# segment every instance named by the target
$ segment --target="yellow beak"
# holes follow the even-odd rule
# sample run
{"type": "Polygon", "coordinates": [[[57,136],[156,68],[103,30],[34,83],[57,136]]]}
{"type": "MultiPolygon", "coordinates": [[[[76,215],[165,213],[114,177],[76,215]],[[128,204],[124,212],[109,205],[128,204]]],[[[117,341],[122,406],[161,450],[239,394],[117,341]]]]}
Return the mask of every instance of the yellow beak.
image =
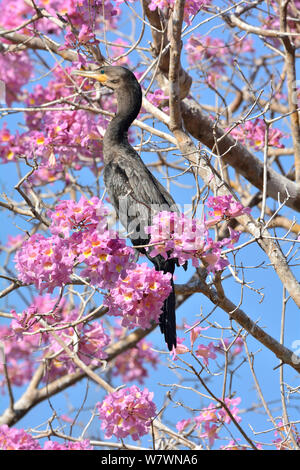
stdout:
{"type": "Polygon", "coordinates": [[[91,71],[79,70],[75,70],[71,72],[73,73],[71,74],[76,75],[84,77],[93,79],[99,81],[100,83],[104,83],[107,81],[108,77],[106,74],[97,72],[98,71],[91,71]]]}

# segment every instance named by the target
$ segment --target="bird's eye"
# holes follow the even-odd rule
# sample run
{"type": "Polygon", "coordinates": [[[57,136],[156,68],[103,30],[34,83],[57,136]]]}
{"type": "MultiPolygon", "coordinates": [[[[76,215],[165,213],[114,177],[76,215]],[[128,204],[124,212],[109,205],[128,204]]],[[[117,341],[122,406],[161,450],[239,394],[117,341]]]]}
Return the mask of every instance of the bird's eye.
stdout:
{"type": "Polygon", "coordinates": [[[100,74],[104,74],[105,73],[104,70],[100,70],[100,74]]]}
{"type": "Polygon", "coordinates": [[[114,79],[110,81],[112,82],[111,83],[115,84],[119,82],[119,80],[118,79],[114,79]]]}

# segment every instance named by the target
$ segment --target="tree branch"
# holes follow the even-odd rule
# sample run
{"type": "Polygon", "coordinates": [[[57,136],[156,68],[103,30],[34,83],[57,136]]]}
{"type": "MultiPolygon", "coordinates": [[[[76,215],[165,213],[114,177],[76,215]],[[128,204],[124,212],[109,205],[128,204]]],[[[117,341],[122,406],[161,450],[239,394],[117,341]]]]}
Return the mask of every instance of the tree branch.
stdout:
{"type": "MultiPolygon", "coordinates": [[[[193,98],[185,98],[182,102],[182,114],[185,126],[187,130],[193,137],[212,150],[215,146],[215,136],[218,141],[218,147],[223,162],[231,166],[257,188],[263,190],[263,162],[253,155],[248,149],[228,135],[224,136],[225,132],[215,124],[208,116],[203,113],[199,104],[193,98]]],[[[271,168],[268,168],[268,181],[267,196],[277,200],[284,200],[288,191],[289,197],[286,205],[300,213],[300,186],[284,176],[280,175],[271,168]]]]}

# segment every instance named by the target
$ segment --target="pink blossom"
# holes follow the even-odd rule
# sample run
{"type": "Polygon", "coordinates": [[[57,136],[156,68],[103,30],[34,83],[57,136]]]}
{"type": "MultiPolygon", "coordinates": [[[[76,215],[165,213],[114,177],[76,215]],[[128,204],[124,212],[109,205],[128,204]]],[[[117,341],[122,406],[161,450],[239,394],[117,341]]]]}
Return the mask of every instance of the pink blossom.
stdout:
{"type": "Polygon", "coordinates": [[[52,221],[50,228],[52,236],[47,238],[40,234],[35,234],[27,241],[23,243],[21,248],[15,255],[16,268],[19,272],[19,278],[25,283],[33,283],[42,292],[45,288],[51,293],[55,287],[64,285],[70,281],[70,277],[76,265],[84,264],[80,275],[89,278],[91,283],[105,289],[111,288],[119,278],[125,278],[128,269],[132,268],[133,249],[127,246],[125,240],[119,238],[117,233],[107,229],[107,210],[100,200],[95,197],[88,200],[81,196],[80,202],[70,201],[60,201],[53,211],[48,211],[47,215],[52,221]]]}
{"type": "Polygon", "coordinates": [[[130,46],[128,42],[121,38],[117,38],[114,42],[115,45],[111,46],[110,48],[112,52],[112,57],[114,60],[114,64],[117,65],[123,66],[125,65],[130,66],[131,62],[128,54],[116,61],[116,58],[124,54],[125,54],[128,49],[128,48],[122,46],[130,46]]]}
{"type": "Polygon", "coordinates": [[[0,56],[0,78],[5,84],[6,102],[9,107],[15,101],[20,101],[20,97],[19,94],[22,88],[29,80],[32,75],[33,71],[32,63],[26,51],[21,51],[21,52],[2,54],[0,56]]]}
{"type": "Polygon", "coordinates": [[[158,89],[153,92],[155,93],[149,93],[147,94],[147,98],[154,106],[159,107],[163,101],[167,100],[170,98],[166,95],[165,95],[164,91],[160,89],[158,89]]]}
{"type": "Polygon", "coordinates": [[[184,419],[180,421],[178,421],[176,425],[176,429],[181,433],[182,432],[190,425],[192,421],[190,417],[189,419],[184,419]]]}
{"type": "Polygon", "coordinates": [[[9,247],[15,247],[22,243],[24,240],[24,236],[19,234],[15,236],[8,235],[6,246],[9,247]]]}
{"type": "Polygon", "coordinates": [[[121,389],[106,396],[102,403],[97,404],[100,419],[102,422],[101,429],[105,430],[105,438],[109,439],[113,436],[120,438],[124,438],[130,435],[133,440],[137,440],[141,437],[149,432],[151,420],[155,417],[156,408],[153,402],[153,393],[146,388],[142,390],[135,385],[121,389]]]}
{"type": "MultiPolygon", "coordinates": [[[[186,0],[184,14],[184,21],[188,23],[189,25],[190,21],[190,17],[191,15],[195,15],[200,9],[210,4],[212,0],[186,0]]],[[[164,11],[165,9],[169,8],[173,9],[175,4],[175,0],[151,0],[148,6],[150,10],[154,11],[157,7],[158,8],[164,11]]]]}
{"type": "Polygon", "coordinates": [[[209,69],[208,74],[219,77],[221,73],[225,73],[226,69],[226,65],[230,62],[232,62],[235,56],[239,56],[244,53],[250,53],[254,52],[253,45],[253,40],[246,38],[240,40],[234,37],[227,40],[226,43],[221,39],[209,36],[193,35],[187,40],[186,49],[188,56],[188,61],[192,66],[196,63],[205,61],[209,62],[209,69]]]}
{"type": "Polygon", "coordinates": [[[174,349],[170,352],[170,356],[171,355],[173,360],[177,360],[176,356],[182,354],[186,354],[184,353],[190,352],[190,348],[183,344],[183,343],[185,340],[185,338],[182,338],[178,337],[177,340],[177,344],[176,348],[172,348],[174,349]]]}
{"type": "Polygon", "coordinates": [[[218,70],[224,72],[224,57],[227,52],[224,41],[218,38],[211,38],[210,36],[202,37],[200,35],[196,36],[192,36],[188,40],[186,45],[186,49],[188,54],[188,59],[191,64],[194,64],[200,61],[209,60],[212,67],[214,67],[214,71],[218,70]]]}
{"type": "Polygon", "coordinates": [[[28,308],[29,309],[23,311],[22,314],[17,314],[15,310],[12,310],[12,315],[13,313],[14,318],[11,323],[11,327],[12,329],[15,333],[17,337],[23,333],[24,331],[31,330],[37,322],[37,320],[35,316],[37,314],[37,310],[35,306],[32,306],[28,308]]]}
{"type": "Polygon", "coordinates": [[[0,450],[41,450],[40,443],[36,440],[28,433],[22,429],[18,429],[13,427],[9,427],[5,424],[0,425],[0,450]]]}
{"type": "Polygon", "coordinates": [[[219,426],[219,422],[216,405],[212,403],[210,403],[207,408],[204,408],[199,415],[194,418],[197,427],[204,427],[204,432],[200,432],[200,437],[208,439],[209,447],[213,445],[215,440],[218,436],[219,426]]]}
{"type": "Polygon", "coordinates": [[[184,215],[173,212],[162,211],[156,214],[153,218],[153,225],[145,228],[146,233],[150,234],[150,243],[147,249],[153,257],[159,254],[165,258],[177,258],[180,265],[182,265],[190,258],[194,267],[198,267],[200,259],[204,262],[208,270],[214,272],[224,269],[229,263],[227,259],[222,256],[222,248],[226,247],[232,248],[239,238],[239,233],[230,228],[230,237],[216,242],[212,240],[209,235],[209,228],[214,225],[223,220],[238,216],[250,212],[250,208],[245,208],[238,202],[233,199],[231,195],[227,196],[212,196],[207,199],[206,205],[214,209],[208,212],[212,219],[205,220],[191,219],[184,215]]]}
{"type": "MultiPolygon", "coordinates": [[[[240,354],[243,349],[244,344],[242,338],[238,337],[234,342],[229,351],[229,353],[233,356],[240,354]]],[[[216,351],[225,353],[223,352],[228,348],[232,341],[231,342],[229,338],[225,338],[216,345],[216,351]]]]}
{"type": "MultiPolygon", "coordinates": [[[[31,305],[20,314],[12,311],[14,318],[9,327],[0,325],[0,339],[4,345],[5,356],[10,384],[17,386],[22,386],[32,377],[36,364],[37,359],[41,361],[43,354],[56,353],[55,359],[48,363],[47,371],[42,380],[48,383],[64,374],[75,370],[73,362],[65,353],[51,335],[45,332],[41,333],[41,329],[44,329],[45,325],[40,323],[41,317],[51,326],[58,327],[57,334],[70,348],[75,350],[81,360],[86,364],[97,365],[98,361],[106,358],[105,349],[110,340],[103,327],[103,323],[96,321],[89,324],[77,323],[76,330],[76,340],[74,344],[74,329],[69,324],[78,319],[79,313],[77,309],[69,305],[63,297],[58,303],[57,298],[52,298],[47,294],[42,297],[36,297],[31,305]]],[[[3,374],[3,368],[0,362],[0,373],[4,377],[0,383],[1,387],[5,385],[5,378],[3,374]]]]}
{"type": "Polygon", "coordinates": [[[15,161],[17,156],[18,155],[23,153],[21,138],[17,130],[13,136],[7,127],[5,122],[3,127],[0,131],[0,157],[3,163],[7,163],[11,161],[15,161]]]}
{"type": "MultiPolygon", "coordinates": [[[[237,422],[241,422],[241,418],[242,417],[238,416],[239,410],[237,406],[241,401],[240,397],[229,399],[231,398],[225,398],[224,402],[237,422]]],[[[231,423],[231,418],[224,407],[221,407],[219,411],[218,412],[218,416],[219,420],[227,424],[231,423]]]]}
{"type": "MultiPolygon", "coordinates": [[[[40,317],[46,314],[47,321],[50,324],[56,323],[62,319],[68,309],[65,299],[61,299],[58,306],[54,307],[58,301],[47,294],[42,297],[36,297],[30,306],[19,315],[13,310],[14,318],[9,326],[0,326],[0,339],[4,345],[4,349],[10,383],[16,386],[22,386],[31,379],[36,365],[37,352],[41,345],[48,345],[48,335],[37,333],[41,326],[39,322],[40,317]],[[25,335],[25,333],[30,333],[30,335],[25,335]]],[[[3,368],[0,362],[0,374],[4,377],[0,384],[1,387],[5,385],[5,379],[3,373],[3,368]]],[[[39,353],[41,358],[41,350],[39,353]]]]}
{"type": "MultiPolygon", "coordinates": [[[[73,362],[53,336],[46,332],[39,332],[44,329],[45,325],[40,323],[41,317],[50,325],[58,328],[56,333],[69,348],[76,353],[83,362],[88,365],[96,365],[107,356],[105,349],[111,340],[104,330],[103,323],[97,320],[91,323],[78,323],[79,310],[69,305],[63,297],[59,302],[47,295],[42,297],[36,297],[31,305],[19,315],[13,311],[14,318],[11,323],[10,327],[0,327],[0,338],[4,344],[9,377],[12,384],[19,386],[31,377],[36,363],[37,352],[40,347],[40,356],[50,353],[55,355],[54,359],[48,362],[48,367],[43,379],[48,383],[66,373],[73,373],[76,368],[73,362]],[[76,342],[74,338],[75,330],[70,324],[76,320],[76,342]]],[[[2,368],[0,364],[0,373],[2,368]]]]}
{"type": "MultiPolygon", "coordinates": [[[[277,2],[272,0],[270,4],[274,11],[273,13],[272,10],[267,17],[262,17],[262,29],[280,30],[280,13],[277,2]]],[[[297,18],[297,11],[299,11],[299,2],[295,1],[291,6],[288,2],[286,11],[287,17],[287,26],[289,31],[293,33],[298,33],[298,25],[297,20],[293,22],[293,18],[297,18]]],[[[280,48],[281,44],[280,38],[275,37],[270,38],[270,39],[275,47],[280,48]]],[[[294,35],[293,40],[298,48],[299,46],[299,38],[294,35]]]]}
{"type": "Polygon", "coordinates": [[[205,421],[204,424],[204,432],[201,433],[200,432],[199,437],[203,438],[208,439],[208,443],[211,448],[218,437],[219,426],[217,424],[207,421],[205,421]]]}
{"type": "Polygon", "coordinates": [[[105,303],[109,308],[109,314],[122,317],[122,326],[131,328],[138,327],[145,329],[150,327],[153,322],[158,323],[164,301],[168,296],[171,291],[171,284],[170,282],[171,276],[170,272],[165,274],[161,271],[156,271],[155,268],[150,268],[145,262],[140,265],[136,265],[135,269],[128,270],[127,277],[118,281],[116,285],[105,298],[105,303]]]}
{"type": "Polygon", "coordinates": [[[48,211],[47,214],[52,221],[50,228],[51,233],[54,235],[62,235],[66,237],[70,236],[73,231],[78,231],[83,230],[94,231],[96,228],[100,233],[104,233],[107,228],[107,221],[106,217],[108,213],[107,207],[96,197],[92,197],[90,200],[82,196],[78,202],[71,200],[62,200],[56,205],[54,211],[48,211]]]}
{"type": "MultiPolygon", "coordinates": [[[[253,121],[247,121],[246,123],[239,125],[230,131],[230,135],[235,139],[246,145],[248,144],[256,150],[262,150],[265,145],[265,133],[266,125],[263,119],[258,118],[253,121]]],[[[270,126],[268,136],[268,145],[272,147],[285,148],[281,141],[286,136],[280,129],[271,127],[270,126]]]]}
{"type": "Polygon", "coordinates": [[[126,246],[125,240],[118,238],[117,234],[112,234],[106,230],[103,234],[97,230],[89,232],[84,232],[78,237],[74,233],[71,238],[73,252],[76,253],[78,261],[86,265],[81,272],[81,276],[89,278],[91,283],[105,289],[113,289],[118,279],[125,279],[128,271],[134,266],[133,260],[133,248],[126,246]]]}
{"type": "Polygon", "coordinates": [[[33,283],[40,292],[46,289],[51,293],[56,286],[61,286],[67,283],[70,279],[74,263],[74,256],[70,251],[69,241],[56,236],[53,236],[47,239],[42,234],[34,234],[30,239],[24,242],[20,250],[16,252],[15,258],[16,268],[19,273],[19,279],[26,284],[33,283]]]}
{"type": "MultiPolygon", "coordinates": [[[[64,319],[60,322],[60,326],[66,323],[66,328],[57,330],[56,333],[70,349],[76,353],[79,359],[87,365],[95,365],[99,364],[101,360],[105,359],[107,355],[105,351],[106,346],[110,343],[110,338],[105,332],[102,322],[95,321],[91,324],[87,324],[79,323],[76,327],[76,341],[74,341],[74,328],[67,325],[73,320],[77,320],[79,313],[75,310],[71,312],[66,312],[64,319]]],[[[48,369],[45,380],[52,381],[53,379],[66,373],[73,373],[76,369],[76,365],[69,356],[62,348],[60,344],[49,334],[48,341],[48,350],[54,353],[59,353],[51,363],[48,369]]]]}
{"type": "Polygon", "coordinates": [[[161,255],[166,259],[170,256],[178,259],[179,264],[183,265],[188,259],[193,258],[196,267],[199,264],[196,259],[205,249],[205,238],[208,232],[204,223],[198,220],[189,218],[184,215],[173,212],[162,211],[155,215],[153,219],[153,225],[144,230],[151,235],[151,249],[149,246],[148,251],[151,250],[151,256],[161,255]]]}
{"type": "MultiPolygon", "coordinates": [[[[102,155],[102,139],[108,122],[101,115],[97,115],[81,110],[70,110],[68,105],[61,105],[66,108],[55,112],[44,112],[38,111],[27,113],[25,117],[28,130],[19,137],[19,149],[28,156],[37,156],[39,163],[39,168],[31,177],[32,181],[38,180],[46,169],[51,170],[53,179],[65,177],[64,168],[69,167],[79,171],[83,166],[94,168],[96,158],[101,161],[102,155]]],[[[48,101],[67,98],[70,94],[70,88],[74,86],[74,81],[71,81],[70,75],[73,69],[78,69],[80,64],[75,63],[63,69],[57,65],[53,71],[53,79],[48,82],[46,88],[39,84],[35,86],[32,92],[27,94],[26,104],[30,107],[39,106],[48,101]]],[[[82,86],[83,91],[91,91],[94,87],[86,80],[82,86]]],[[[112,108],[112,99],[107,99],[104,105],[112,108]]],[[[82,83],[83,79],[79,77],[78,81],[82,83]]]]}
{"type": "Polygon", "coordinates": [[[216,359],[215,348],[215,346],[213,342],[210,342],[207,346],[203,344],[198,345],[198,346],[195,352],[196,355],[202,357],[205,365],[208,366],[209,362],[209,359],[216,359]]]}
{"type": "Polygon", "coordinates": [[[59,50],[63,50],[69,48],[78,49],[82,44],[87,45],[85,44],[92,45],[97,45],[99,42],[96,38],[94,33],[92,29],[88,26],[85,24],[83,24],[80,29],[80,30],[78,34],[74,34],[74,32],[69,30],[67,32],[65,36],[65,41],[64,45],[59,47],[59,50]]]}
{"type": "Polygon", "coordinates": [[[215,422],[219,419],[218,418],[216,413],[217,407],[215,404],[211,403],[207,406],[209,407],[204,408],[199,415],[195,417],[195,423],[199,426],[202,422],[207,421],[211,421],[215,422]]]}
{"type": "MultiPolygon", "coordinates": [[[[149,365],[155,369],[159,361],[158,354],[152,350],[152,344],[144,339],[142,339],[132,348],[117,356],[114,364],[113,373],[114,377],[120,375],[124,384],[130,381],[138,381],[140,385],[144,383],[144,379],[149,376],[146,366],[149,365]]],[[[120,334],[120,330],[115,329],[118,338],[120,334]]]]}
{"type": "MultiPolygon", "coordinates": [[[[224,219],[237,217],[244,214],[249,214],[251,209],[249,208],[245,208],[240,202],[235,200],[232,195],[225,195],[221,196],[209,196],[206,201],[207,207],[213,209],[207,213],[211,218],[206,222],[209,227],[224,219]]],[[[233,237],[237,237],[237,232],[232,232],[233,237]]]]}
{"type": "Polygon", "coordinates": [[[209,326],[205,327],[198,326],[198,321],[195,325],[191,325],[193,326],[186,324],[184,325],[185,329],[189,330],[190,332],[190,342],[192,348],[193,346],[195,341],[201,333],[203,331],[205,331],[210,328],[209,326]]]}
{"type": "Polygon", "coordinates": [[[60,443],[55,441],[49,440],[44,443],[43,450],[56,450],[54,451],[61,450],[93,450],[93,448],[90,444],[89,440],[84,440],[76,442],[74,442],[68,441],[67,443],[63,444],[60,443]]]}

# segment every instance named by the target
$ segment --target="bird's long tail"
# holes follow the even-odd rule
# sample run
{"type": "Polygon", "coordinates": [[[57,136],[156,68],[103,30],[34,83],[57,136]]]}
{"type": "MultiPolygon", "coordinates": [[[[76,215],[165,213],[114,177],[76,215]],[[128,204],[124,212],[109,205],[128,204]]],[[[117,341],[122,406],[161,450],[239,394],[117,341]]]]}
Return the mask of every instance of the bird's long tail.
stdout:
{"type": "MultiPolygon", "coordinates": [[[[171,281],[172,290],[169,295],[165,300],[163,305],[162,312],[159,319],[159,323],[160,329],[164,336],[167,346],[170,351],[177,345],[176,324],[176,317],[175,308],[176,302],[173,278],[175,267],[178,263],[174,258],[165,260],[160,254],[154,257],[150,257],[152,255],[143,248],[139,248],[136,244],[135,246],[139,252],[144,254],[154,265],[157,271],[162,271],[165,273],[169,272],[172,276],[171,281]]],[[[147,242],[143,243],[146,244],[147,242]]]]}
{"type": "Polygon", "coordinates": [[[177,345],[176,324],[176,302],[174,286],[173,277],[174,272],[176,263],[176,259],[170,259],[166,260],[160,256],[155,256],[155,268],[164,272],[165,273],[169,272],[172,276],[171,280],[171,284],[172,290],[167,298],[165,299],[162,310],[162,314],[160,315],[159,322],[160,329],[164,336],[167,345],[170,352],[177,345]]]}
{"type": "Polygon", "coordinates": [[[171,282],[172,290],[168,297],[164,302],[162,314],[160,315],[159,322],[161,332],[164,334],[164,337],[169,350],[170,352],[177,344],[176,326],[175,299],[175,294],[173,278],[172,276],[171,282]]]}

